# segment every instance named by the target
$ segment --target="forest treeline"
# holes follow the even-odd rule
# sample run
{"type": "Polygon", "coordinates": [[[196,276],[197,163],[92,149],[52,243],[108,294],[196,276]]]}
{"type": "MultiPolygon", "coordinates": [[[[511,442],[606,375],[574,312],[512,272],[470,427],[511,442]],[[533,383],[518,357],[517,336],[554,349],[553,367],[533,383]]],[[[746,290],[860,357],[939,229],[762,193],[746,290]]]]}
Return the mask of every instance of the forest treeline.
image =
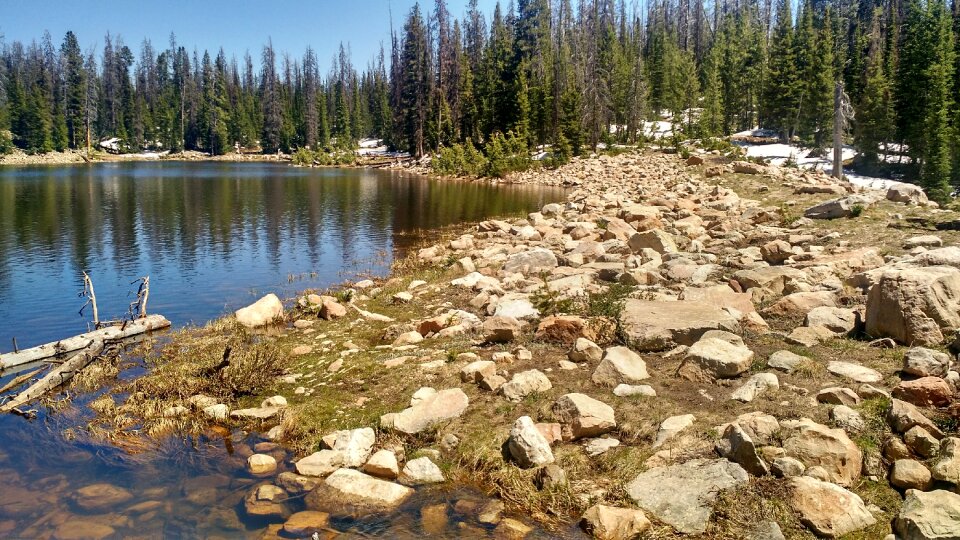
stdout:
{"type": "Polygon", "coordinates": [[[835,0],[714,0],[654,0],[642,10],[621,0],[518,0],[486,14],[471,0],[462,19],[452,16],[445,0],[426,7],[414,6],[375,57],[359,70],[342,44],[324,73],[315,50],[308,48],[300,58],[279,54],[268,41],[257,58],[187,50],[172,35],[165,49],[143,40],[137,54],[118,36],[106,35],[100,51],[82,50],[76,35],[69,31],[57,45],[48,33],[39,42],[2,44],[0,79],[0,150],[15,146],[31,153],[83,147],[88,139],[119,137],[128,151],[193,149],[222,155],[237,146],[266,152],[352,147],[358,138],[382,137],[393,147],[418,156],[443,148],[456,148],[458,157],[519,150],[549,145],[564,158],[605,143],[633,144],[642,138],[643,122],[669,115],[679,136],[703,138],[721,136],[758,126],[774,130],[782,138],[820,149],[832,145],[835,82],[842,82],[856,115],[847,137],[859,151],[858,166],[870,170],[897,168],[909,179],[918,179],[936,199],[943,200],[960,180],[960,0],[835,0]]]}

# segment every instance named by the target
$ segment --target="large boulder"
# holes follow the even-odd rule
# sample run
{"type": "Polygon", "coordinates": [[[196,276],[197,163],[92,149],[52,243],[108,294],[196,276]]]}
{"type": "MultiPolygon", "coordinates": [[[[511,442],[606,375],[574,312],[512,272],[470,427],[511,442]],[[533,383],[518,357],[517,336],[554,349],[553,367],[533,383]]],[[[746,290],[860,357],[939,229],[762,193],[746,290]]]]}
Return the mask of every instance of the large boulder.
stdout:
{"type": "Polygon", "coordinates": [[[553,403],[552,408],[554,419],[562,425],[563,437],[566,441],[585,437],[594,437],[608,432],[616,427],[615,415],[612,407],[600,401],[580,393],[571,393],[563,396],[553,403]]]}
{"type": "Polygon", "coordinates": [[[944,540],[960,538],[960,495],[944,490],[938,490],[927,492],[916,490],[908,490],[905,499],[898,515],[894,522],[894,529],[900,538],[914,540],[944,540]]]}
{"type": "Polygon", "coordinates": [[[504,264],[503,269],[504,273],[521,273],[525,275],[536,275],[542,272],[548,272],[558,266],[558,260],[552,251],[544,248],[534,248],[529,250],[517,253],[509,256],[504,264]]]}
{"type": "Polygon", "coordinates": [[[549,443],[529,416],[522,416],[515,423],[510,433],[507,445],[509,451],[514,460],[522,467],[527,468],[553,463],[554,457],[549,443]]]}
{"type": "Polygon", "coordinates": [[[281,301],[275,294],[271,293],[263,297],[253,304],[235,311],[235,316],[238,322],[242,325],[249,328],[254,328],[270,324],[283,317],[283,306],[281,301]]]}
{"type": "Polygon", "coordinates": [[[862,467],[862,451],[847,435],[843,429],[828,427],[805,419],[797,422],[798,433],[784,441],[783,446],[785,455],[799,460],[808,467],[818,466],[824,469],[830,481],[843,486],[851,486],[859,479],[862,467]]]}
{"type": "Polygon", "coordinates": [[[955,486],[960,486],[960,438],[952,437],[947,437],[941,440],[939,455],[933,463],[931,467],[931,471],[933,479],[938,481],[951,483],[955,486]]]}
{"type": "Polygon", "coordinates": [[[889,187],[886,193],[886,199],[893,202],[897,202],[906,204],[925,205],[928,201],[926,194],[920,186],[903,183],[895,183],[889,187]]]}
{"type": "Polygon", "coordinates": [[[442,390],[425,398],[414,405],[399,413],[390,413],[381,417],[381,426],[409,434],[415,434],[452,419],[461,416],[469,404],[469,397],[459,388],[442,390]]]}
{"type": "Polygon", "coordinates": [[[866,331],[872,337],[890,337],[901,343],[911,345],[938,345],[944,341],[945,332],[960,328],[960,270],[950,267],[933,267],[888,269],[881,274],[878,282],[870,288],[867,300],[866,331]]]}
{"type": "Polygon", "coordinates": [[[592,381],[601,386],[614,387],[620,384],[633,384],[649,378],[644,360],[637,354],[626,347],[619,346],[607,349],[592,376],[592,381]]]}
{"type": "Polygon", "coordinates": [[[626,486],[627,492],[637,505],[663,522],[686,534],[701,534],[706,531],[713,505],[722,490],[733,488],[748,481],[749,475],[742,467],[725,459],[697,459],[682,464],[662,467],[656,467],[640,474],[626,486]]]}
{"type": "Polygon", "coordinates": [[[754,312],[756,309],[751,299],[751,293],[739,293],[735,291],[727,285],[723,284],[703,287],[687,287],[680,294],[678,298],[681,300],[698,301],[704,304],[716,306],[720,308],[731,308],[745,314],[754,312]]]}
{"type": "Polygon", "coordinates": [[[788,481],[790,490],[789,504],[800,516],[801,522],[814,531],[818,536],[837,537],[872,526],[876,521],[859,496],[837,485],[806,476],[793,477],[788,481]]]}
{"type": "Polygon", "coordinates": [[[807,209],[804,213],[804,217],[812,219],[831,219],[853,217],[858,213],[870,206],[874,201],[870,198],[858,195],[851,195],[849,196],[825,201],[807,209]]]}
{"type": "Polygon", "coordinates": [[[701,301],[657,301],[629,299],[625,304],[622,314],[622,326],[628,342],[637,351],[660,351],[679,345],[692,345],[709,330],[724,330],[735,333],[739,332],[740,328],[737,318],[722,308],[701,301]]]}

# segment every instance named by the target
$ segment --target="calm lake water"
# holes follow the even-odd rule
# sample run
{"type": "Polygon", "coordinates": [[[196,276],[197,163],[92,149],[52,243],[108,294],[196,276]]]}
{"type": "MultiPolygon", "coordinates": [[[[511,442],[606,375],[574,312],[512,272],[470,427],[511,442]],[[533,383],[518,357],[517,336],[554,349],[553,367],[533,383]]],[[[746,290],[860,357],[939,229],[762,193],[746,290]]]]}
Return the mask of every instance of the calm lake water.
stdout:
{"type": "Polygon", "coordinates": [[[149,312],[163,314],[176,325],[204,322],[248,304],[270,291],[284,298],[306,288],[319,288],[338,283],[356,272],[384,273],[396,253],[437,227],[494,216],[521,215],[562,198],[562,190],[431,180],[403,173],[371,170],[295,168],[285,164],[255,163],[113,163],[71,167],[0,168],[0,351],[10,351],[13,336],[23,348],[86,331],[90,316],[89,307],[81,317],[82,271],[87,271],[95,285],[101,319],[123,317],[135,295],[134,279],[147,275],[151,278],[149,312]]]}
{"type": "MultiPolygon", "coordinates": [[[[247,163],[128,163],[70,167],[0,168],[0,351],[7,351],[14,335],[21,346],[35,345],[84,331],[90,314],[78,315],[83,269],[94,279],[102,318],[123,316],[132,297],[131,281],[146,274],[151,277],[150,312],[165,314],[176,325],[209,320],[274,291],[285,298],[304,288],[334,285],[357,271],[385,272],[394,256],[441,226],[493,216],[522,215],[563,197],[562,190],[433,181],[400,173],[362,170],[300,169],[281,164],[247,163]]],[[[283,519],[250,518],[243,509],[243,498],[265,479],[252,478],[244,469],[245,459],[262,440],[257,434],[223,433],[187,440],[172,438],[136,450],[88,440],[83,430],[92,394],[77,396],[59,413],[41,409],[35,420],[0,414],[0,538],[259,538],[269,523],[283,523],[283,519]],[[117,499],[100,509],[83,498],[83,488],[117,499]]],[[[457,500],[486,501],[482,494],[466,489],[421,490],[396,513],[333,519],[331,527],[345,533],[342,537],[420,538],[425,537],[484,537],[493,529],[454,509],[457,500]],[[443,511],[424,521],[424,505],[441,504],[443,511]]],[[[277,456],[281,470],[291,470],[294,457],[279,449],[257,448],[277,456]]],[[[303,501],[295,497],[285,503],[288,512],[303,509],[303,501]]],[[[140,366],[120,372],[123,379],[136,376],[140,366]]],[[[537,530],[533,537],[554,536],[537,530]]],[[[0,376],[0,387],[12,378],[0,376]]]]}

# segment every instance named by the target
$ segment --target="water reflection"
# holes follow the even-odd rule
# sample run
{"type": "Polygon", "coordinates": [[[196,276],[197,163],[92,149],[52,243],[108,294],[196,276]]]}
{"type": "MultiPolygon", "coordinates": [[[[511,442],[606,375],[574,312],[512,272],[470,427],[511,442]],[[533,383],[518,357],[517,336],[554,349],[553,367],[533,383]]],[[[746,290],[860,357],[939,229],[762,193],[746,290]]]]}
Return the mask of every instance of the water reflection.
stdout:
{"type": "Polygon", "coordinates": [[[151,310],[165,315],[176,324],[205,321],[244,304],[267,290],[287,294],[306,287],[320,287],[341,281],[345,271],[384,272],[393,256],[410,244],[410,231],[421,230],[429,237],[431,229],[457,222],[479,220],[489,216],[522,214],[563,196],[559,190],[453,182],[439,182],[394,172],[362,170],[304,169],[269,163],[118,163],[71,167],[0,168],[0,322],[0,350],[6,350],[13,336],[24,347],[86,330],[84,320],[75,313],[83,303],[75,297],[82,288],[80,270],[87,270],[95,280],[101,315],[122,316],[132,298],[131,280],[143,275],[151,275],[151,310]],[[308,278],[290,283],[290,275],[308,278]]]}

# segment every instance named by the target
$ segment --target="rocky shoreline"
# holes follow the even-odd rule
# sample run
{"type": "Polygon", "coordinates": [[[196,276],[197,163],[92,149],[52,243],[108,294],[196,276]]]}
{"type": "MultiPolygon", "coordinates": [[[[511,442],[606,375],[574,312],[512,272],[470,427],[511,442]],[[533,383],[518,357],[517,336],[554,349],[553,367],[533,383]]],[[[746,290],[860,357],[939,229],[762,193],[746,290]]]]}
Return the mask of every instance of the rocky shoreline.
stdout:
{"type": "MultiPolygon", "coordinates": [[[[247,512],[303,494],[308,511],[327,516],[396,509],[418,489],[449,482],[476,485],[501,500],[497,508],[457,499],[430,511],[457,517],[461,533],[523,538],[535,523],[561,528],[575,521],[596,538],[676,537],[713,538],[855,537],[942,538],[960,535],[960,444],[956,395],[960,381],[949,346],[960,323],[960,255],[957,214],[931,205],[919,190],[902,187],[869,193],[817,173],[738,162],[704,152],[688,159],[648,151],[576,161],[557,170],[526,173],[510,180],[573,187],[567,201],[548,205],[524,219],[489,220],[425,246],[397,265],[389,279],[356,282],[328,295],[304,294],[291,309],[271,294],[227,320],[176,335],[155,372],[144,377],[134,397],[102,409],[101,422],[119,410],[174,430],[224,424],[258,429],[302,455],[278,476],[276,459],[259,453],[249,457],[248,468],[264,480],[246,498],[247,512]],[[234,357],[223,373],[268,355],[280,371],[247,395],[220,392],[197,381],[217,371],[224,343],[231,343],[234,357]]],[[[276,520],[264,537],[296,533],[297,522],[271,507],[276,520]]]]}

